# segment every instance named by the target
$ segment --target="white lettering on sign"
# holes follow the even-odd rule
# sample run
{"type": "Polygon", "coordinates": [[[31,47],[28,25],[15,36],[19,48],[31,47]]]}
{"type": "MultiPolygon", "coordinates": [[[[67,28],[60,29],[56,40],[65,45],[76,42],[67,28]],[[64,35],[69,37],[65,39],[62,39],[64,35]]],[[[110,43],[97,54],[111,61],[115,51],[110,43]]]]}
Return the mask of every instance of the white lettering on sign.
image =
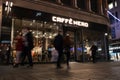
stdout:
{"type": "Polygon", "coordinates": [[[58,17],[56,16],[52,16],[52,21],[55,22],[64,23],[78,26],[88,27],[90,25],[86,22],[76,20],[74,20],[71,18],[67,19],[69,18],[58,17]]]}

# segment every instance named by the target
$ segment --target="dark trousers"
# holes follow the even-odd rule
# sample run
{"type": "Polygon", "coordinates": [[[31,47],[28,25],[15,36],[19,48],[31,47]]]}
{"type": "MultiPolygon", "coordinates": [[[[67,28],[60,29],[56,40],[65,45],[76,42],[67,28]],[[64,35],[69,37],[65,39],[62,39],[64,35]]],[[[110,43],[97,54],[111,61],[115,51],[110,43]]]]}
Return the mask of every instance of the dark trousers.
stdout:
{"type": "Polygon", "coordinates": [[[7,59],[6,60],[6,64],[9,64],[10,62],[10,53],[7,53],[6,55],[7,59]]]}
{"type": "Polygon", "coordinates": [[[27,57],[29,62],[29,65],[32,66],[33,66],[32,56],[31,51],[32,50],[27,47],[26,47],[23,49],[22,56],[21,64],[24,65],[25,58],[27,57]]]}
{"type": "Polygon", "coordinates": [[[57,67],[61,67],[61,61],[63,53],[63,50],[61,49],[56,51],[58,51],[58,56],[57,63],[57,67]]]}
{"type": "Polygon", "coordinates": [[[66,51],[65,53],[66,57],[67,66],[69,66],[70,56],[70,51],[66,51]]]}
{"type": "Polygon", "coordinates": [[[94,64],[96,61],[96,53],[92,53],[92,60],[94,64]]]}

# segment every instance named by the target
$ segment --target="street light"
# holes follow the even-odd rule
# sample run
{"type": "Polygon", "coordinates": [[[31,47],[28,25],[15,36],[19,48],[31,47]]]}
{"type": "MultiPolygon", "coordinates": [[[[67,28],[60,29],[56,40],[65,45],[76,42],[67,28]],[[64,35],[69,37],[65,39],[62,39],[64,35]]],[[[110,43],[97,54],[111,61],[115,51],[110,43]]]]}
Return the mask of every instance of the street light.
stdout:
{"type": "Polygon", "coordinates": [[[106,36],[109,34],[107,33],[103,34],[106,36]]]}
{"type": "Polygon", "coordinates": [[[7,15],[11,12],[13,4],[13,3],[14,2],[6,1],[5,6],[5,10],[7,13],[7,15]]]}
{"type": "Polygon", "coordinates": [[[108,54],[109,54],[108,51],[108,42],[107,37],[108,39],[108,33],[104,33],[104,39],[105,49],[106,59],[107,61],[109,57],[108,54]]]}

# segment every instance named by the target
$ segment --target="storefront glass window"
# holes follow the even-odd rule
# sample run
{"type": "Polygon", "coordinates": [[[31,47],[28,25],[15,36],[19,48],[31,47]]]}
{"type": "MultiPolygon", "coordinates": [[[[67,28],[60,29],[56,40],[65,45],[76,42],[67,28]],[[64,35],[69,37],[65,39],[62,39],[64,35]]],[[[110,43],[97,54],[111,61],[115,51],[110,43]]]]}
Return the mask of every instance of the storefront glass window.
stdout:
{"type": "MultiPolygon", "coordinates": [[[[54,49],[53,44],[53,40],[54,38],[57,34],[57,32],[60,27],[61,26],[55,23],[46,22],[33,20],[21,19],[23,20],[19,19],[15,19],[14,28],[14,40],[15,38],[17,35],[17,34],[21,34],[21,30],[25,27],[29,27],[31,32],[32,32],[32,33],[34,37],[34,47],[32,51],[33,62],[51,62],[51,52],[53,47],[54,49]]],[[[15,50],[13,54],[14,56],[15,54],[15,50]]],[[[12,44],[15,45],[15,44],[16,43],[12,44]]]]}
{"type": "Polygon", "coordinates": [[[97,52],[97,56],[98,60],[103,60],[105,56],[104,55],[104,50],[103,45],[104,47],[104,40],[103,39],[104,33],[93,30],[84,29],[83,32],[83,43],[84,47],[83,45],[84,49],[84,59],[88,61],[92,60],[91,57],[91,53],[90,49],[93,44],[97,45],[98,49],[97,52]],[[99,38],[98,36],[99,34],[99,38]]]}

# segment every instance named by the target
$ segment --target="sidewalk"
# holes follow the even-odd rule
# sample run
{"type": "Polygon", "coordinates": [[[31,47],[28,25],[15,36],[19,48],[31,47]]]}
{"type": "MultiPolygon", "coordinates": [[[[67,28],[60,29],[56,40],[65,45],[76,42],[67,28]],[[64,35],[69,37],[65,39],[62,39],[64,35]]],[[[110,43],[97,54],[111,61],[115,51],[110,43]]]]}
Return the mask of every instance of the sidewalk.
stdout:
{"type": "Polygon", "coordinates": [[[0,66],[0,80],[120,80],[120,62],[99,62],[95,64],[91,63],[81,63],[71,62],[70,65],[71,65],[71,69],[67,69],[65,64],[63,64],[63,68],[58,70],[56,69],[55,64],[35,64],[33,68],[32,69],[30,68],[26,68],[26,66],[23,67],[21,66],[17,68],[13,68],[12,65],[6,66],[0,66]]]}

